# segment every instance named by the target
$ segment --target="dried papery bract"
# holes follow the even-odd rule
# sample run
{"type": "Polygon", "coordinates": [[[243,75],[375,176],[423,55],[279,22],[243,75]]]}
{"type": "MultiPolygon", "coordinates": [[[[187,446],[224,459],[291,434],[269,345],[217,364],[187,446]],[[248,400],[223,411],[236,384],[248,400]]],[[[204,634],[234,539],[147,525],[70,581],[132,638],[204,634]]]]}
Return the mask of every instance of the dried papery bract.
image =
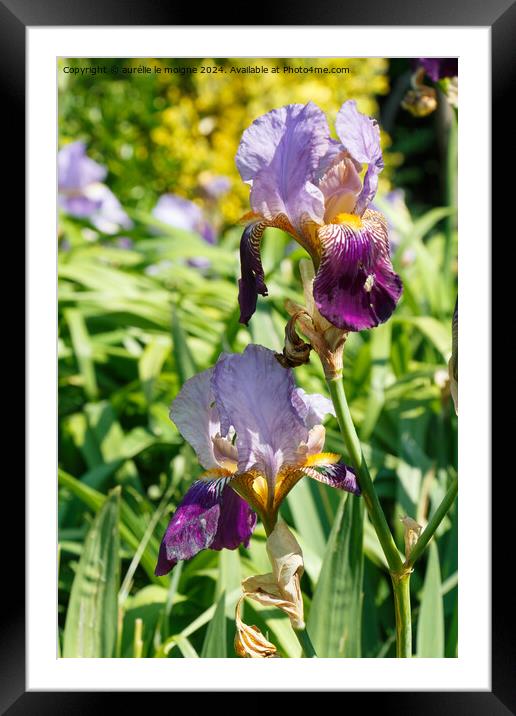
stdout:
{"type": "Polygon", "coordinates": [[[406,516],[400,519],[404,527],[405,556],[408,559],[413,548],[418,540],[422,530],[422,526],[409,516],[406,516]]]}
{"type": "Polygon", "coordinates": [[[240,617],[241,605],[245,595],[242,595],[237,604],[235,620],[237,629],[234,642],[235,651],[238,656],[244,658],[273,658],[278,656],[276,646],[267,640],[258,627],[245,624],[240,617]]]}
{"type": "Polygon", "coordinates": [[[435,89],[429,86],[424,83],[425,71],[424,67],[419,67],[412,77],[411,81],[412,89],[408,91],[403,100],[401,106],[412,114],[417,117],[423,117],[435,111],[437,107],[437,93],[435,89]]]}
{"type": "Polygon", "coordinates": [[[289,616],[293,628],[298,630],[305,628],[302,596],[300,585],[300,579],[304,571],[302,551],[297,541],[283,520],[279,520],[267,540],[267,551],[273,571],[266,574],[249,577],[242,582],[244,595],[266,606],[276,606],[289,616]]]}

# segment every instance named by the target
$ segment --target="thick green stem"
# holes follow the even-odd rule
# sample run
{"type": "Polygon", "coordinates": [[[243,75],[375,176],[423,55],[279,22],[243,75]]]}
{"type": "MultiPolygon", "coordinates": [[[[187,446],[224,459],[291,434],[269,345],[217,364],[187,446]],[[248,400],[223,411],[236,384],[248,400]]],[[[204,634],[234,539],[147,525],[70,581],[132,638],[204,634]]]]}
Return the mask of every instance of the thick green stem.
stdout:
{"type": "Polygon", "coordinates": [[[317,658],[317,653],[316,655],[315,649],[305,628],[303,629],[293,629],[296,636],[302,647],[304,657],[309,658],[317,658]]]}
{"type": "MultiPolygon", "coordinates": [[[[451,108],[446,151],[446,169],[445,182],[446,202],[449,207],[457,207],[457,152],[458,146],[457,142],[458,138],[457,119],[456,112],[451,108]]],[[[445,240],[443,262],[443,271],[445,279],[445,285],[448,290],[449,280],[452,272],[453,252],[454,245],[453,240],[457,224],[457,218],[455,213],[446,219],[445,240]]]]}
{"type": "Polygon", "coordinates": [[[327,380],[330,393],[346,448],[352,463],[357,473],[359,483],[368,513],[385,555],[389,568],[393,585],[395,606],[397,656],[405,658],[411,658],[411,620],[410,597],[410,574],[404,570],[403,564],[374,487],[362,450],[350,412],[341,378],[327,380]]]}
{"type": "Polygon", "coordinates": [[[412,549],[410,555],[406,561],[404,566],[406,570],[410,570],[413,566],[424,550],[452,505],[457,495],[458,489],[458,478],[455,476],[445,496],[412,549]]]}
{"type": "Polygon", "coordinates": [[[353,466],[357,473],[359,484],[370,518],[383,550],[391,573],[397,574],[402,570],[403,564],[374,487],[361,447],[350,412],[341,378],[327,380],[330,393],[346,448],[353,466]]]}
{"type": "Polygon", "coordinates": [[[410,573],[406,573],[400,577],[393,575],[392,580],[394,595],[396,622],[396,656],[399,658],[412,658],[412,637],[411,614],[410,591],[410,573]]]}

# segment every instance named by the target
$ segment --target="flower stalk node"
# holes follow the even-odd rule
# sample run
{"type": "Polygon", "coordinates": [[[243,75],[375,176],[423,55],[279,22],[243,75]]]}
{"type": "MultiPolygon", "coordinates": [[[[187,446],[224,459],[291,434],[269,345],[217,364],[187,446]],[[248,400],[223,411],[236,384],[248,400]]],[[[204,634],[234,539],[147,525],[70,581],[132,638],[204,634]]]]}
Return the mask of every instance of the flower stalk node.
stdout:
{"type": "Polygon", "coordinates": [[[306,346],[309,345],[302,342],[295,330],[296,323],[304,335],[309,339],[311,348],[318,354],[327,380],[334,380],[342,376],[343,368],[343,351],[348,332],[333,325],[321,315],[315,304],[313,297],[314,268],[311,260],[301,260],[299,265],[303,286],[306,306],[302,306],[288,299],[285,303],[285,308],[291,317],[287,324],[285,331],[285,345],[283,353],[287,360],[297,351],[301,351],[301,346],[297,347],[293,344],[296,340],[306,346]]]}

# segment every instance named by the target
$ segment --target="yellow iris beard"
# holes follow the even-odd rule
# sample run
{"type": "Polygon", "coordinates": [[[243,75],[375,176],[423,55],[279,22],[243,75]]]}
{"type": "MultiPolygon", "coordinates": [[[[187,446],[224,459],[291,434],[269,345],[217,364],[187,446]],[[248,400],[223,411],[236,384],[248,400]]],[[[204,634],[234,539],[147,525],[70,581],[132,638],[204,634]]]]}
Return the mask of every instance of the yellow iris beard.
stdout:
{"type": "Polygon", "coordinates": [[[319,453],[308,456],[304,464],[304,467],[311,467],[334,464],[338,462],[340,458],[340,455],[332,453],[319,453]]]}
{"type": "Polygon", "coordinates": [[[362,228],[362,221],[360,216],[354,214],[344,213],[339,213],[334,217],[330,223],[335,224],[346,224],[358,229],[362,228]]]}

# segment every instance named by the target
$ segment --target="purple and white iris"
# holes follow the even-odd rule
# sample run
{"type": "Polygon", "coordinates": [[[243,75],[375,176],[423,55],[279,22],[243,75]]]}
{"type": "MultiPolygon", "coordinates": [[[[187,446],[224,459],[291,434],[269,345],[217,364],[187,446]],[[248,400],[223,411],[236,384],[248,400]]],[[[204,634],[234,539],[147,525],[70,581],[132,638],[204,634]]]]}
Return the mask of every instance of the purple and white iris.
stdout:
{"type": "Polygon", "coordinates": [[[107,174],[107,169],[87,156],[85,142],[77,141],[64,146],[57,154],[58,178],[58,204],[68,214],[75,217],[87,219],[100,231],[107,234],[114,234],[122,227],[127,229],[132,227],[132,223],[116,197],[103,182],[107,174]]]}
{"type": "Polygon", "coordinates": [[[249,345],[242,354],[222,354],[215,366],[197,375],[186,382],[172,405],[170,415],[184,437],[192,446],[206,472],[191,486],[172,517],[162,541],[155,573],[160,576],[168,573],[178,561],[189,559],[203,549],[235,549],[241,544],[247,546],[256,523],[257,512],[269,531],[274,527],[282,500],[304,475],[336,488],[360,494],[354,470],[338,462],[339,455],[322,452],[326,432],[321,424],[324,415],[334,412],[331,402],[319,394],[309,395],[295,386],[292,372],[281,367],[273,352],[261,346],[249,345]]]}
{"type": "Polygon", "coordinates": [[[320,313],[332,324],[346,331],[356,331],[373,327],[387,320],[394,310],[402,292],[402,284],[391,264],[386,222],[382,214],[369,208],[377,190],[379,174],[384,167],[380,143],[380,132],[376,121],[358,111],[354,99],[343,104],[336,117],[337,141],[331,138],[325,114],[313,103],[287,105],[259,117],[243,134],[236,157],[236,163],[242,179],[251,186],[250,201],[252,210],[241,240],[241,278],[239,284],[240,321],[247,324],[256,309],[257,294],[267,295],[260,255],[260,241],[266,227],[273,226],[286,230],[309,252],[317,272],[313,287],[315,303],[320,313]],[[361,179],[364,164],[368,167],[361,179]]]}

